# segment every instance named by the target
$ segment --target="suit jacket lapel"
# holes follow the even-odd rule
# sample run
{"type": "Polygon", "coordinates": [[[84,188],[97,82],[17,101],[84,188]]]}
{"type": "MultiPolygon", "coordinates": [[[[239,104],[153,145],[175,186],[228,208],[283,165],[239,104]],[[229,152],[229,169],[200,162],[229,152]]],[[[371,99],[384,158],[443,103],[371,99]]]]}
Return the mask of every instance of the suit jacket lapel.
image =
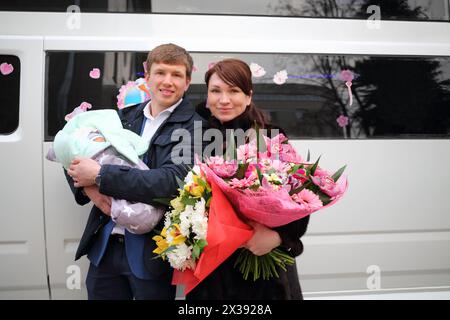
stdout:
{"type": "Polygon", "coordinates": [[[122,118],[123,127],[129,130],[130,130],[139,135],[141,135],[141,131],[144,119],[143,110],[147,104],[149,102],[147,101],[136,107],[133,114],[126,119],[122,118]]]}
{"type": "Polygon", "coordinates": [[[184,98],[180,105],[176,107],[174,111],[169,116],[159,127],[153,136],[150,142],[150,150],[152,146],[154,141],[159,135],[161,131],[165,126],[168,123],[175,123],[184,122],[188,120],[192,117],[194,113],[194,109],[190,103],[184,98]]]}

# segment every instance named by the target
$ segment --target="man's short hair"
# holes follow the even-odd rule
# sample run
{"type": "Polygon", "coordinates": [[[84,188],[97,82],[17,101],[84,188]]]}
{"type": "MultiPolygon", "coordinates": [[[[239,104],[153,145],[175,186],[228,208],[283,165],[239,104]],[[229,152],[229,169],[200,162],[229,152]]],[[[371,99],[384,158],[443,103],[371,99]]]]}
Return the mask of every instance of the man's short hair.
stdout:
{"type": "Polygon", "coordinates": [[[150,72],[152,63],[163,63],[171,65],[175,65],[178,64],[186,66],[186,75],[189,80],[191,77],[193,66],[193,60],[190,54],[183,48],[174,44],[170,43],[157,46],[153,50],[149,52],[146,62],[147,68],[147,72],[150,72]]]}

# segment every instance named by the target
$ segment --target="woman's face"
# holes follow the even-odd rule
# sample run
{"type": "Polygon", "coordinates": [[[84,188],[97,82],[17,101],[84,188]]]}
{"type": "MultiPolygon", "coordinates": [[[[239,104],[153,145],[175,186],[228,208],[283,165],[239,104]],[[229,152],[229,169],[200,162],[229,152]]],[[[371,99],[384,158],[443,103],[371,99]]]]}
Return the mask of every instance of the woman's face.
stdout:
{"type": "Polygon", "coordinates": [[[246,95],[239,87],[231,86],[226,83],[215,73],[209,78],[207,103],[213,116],[222,123],[233,120],[244,112],[246,108],[251,102],[251,96],[246,95]]]}

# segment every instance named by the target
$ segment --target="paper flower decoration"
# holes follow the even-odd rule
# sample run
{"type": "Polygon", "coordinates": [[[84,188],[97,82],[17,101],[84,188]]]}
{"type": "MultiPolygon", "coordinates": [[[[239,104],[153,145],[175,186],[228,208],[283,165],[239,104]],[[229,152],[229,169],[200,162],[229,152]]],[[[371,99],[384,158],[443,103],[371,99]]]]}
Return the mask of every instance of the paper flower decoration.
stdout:
{"type": "Polygon", "coordinates": [[[250,69],[252,73],[252,76],[257,78],[260,77],[264,76],[266,73],[265,69],[259,65],[255,63],[251,63],[250,65],[250,69]]]}
{"type": "Polygon", "coordinates": [[[343,128],[344,127],[348,125],[348,117],[344,116],[345,115],[340,115],[336,120],[339,126],[343,128]]]}
{"type": "Polygon", "coordinates": [[[288,77],[288,74],[286,70],[283,70],[276,73],[273,78],[274,83],[281,85],[285,83],[288,77]]]}
{"type": "Polygon", "coordinates": [[[348,70],[342,70],[340,74],[340,78],[343,82],[344,80],[346,85],[347,86],[349,98],[349,105],[351,106],[353,102],[352,93],[351,89],[353,78],[354,80],[354,75],[352,71],[348,70]]]}
{"type": "Polygon", "coordinates": [[[92,108],[92,106],[90,103],[86,102],[83,102],[70,113],[65,116],[65,121],[69,121],[71,119],[76,115],[87,111],[87,110],[92,108]]]}
{"type": "Polygon", "coordinates": [[[13,72],[14,69],[12,65],[5,62],[0,65],[0,71],[3,75],[7,75],[13,72]]]}
{"type": "Polygon", "coordinates": [[[119,94],[116,99],[118,99],[117,104],[118,109],[122,109],[134,105],[144,102],[150,99],[150,94],[149,89],[147,83],[144,78],[140,78],[135,81],[130,81],[119,89],[119,94]]]}
{"type": "Polygon", "coordinates": [[[90,71],[89,76],[94,79],[99,79],[100,77],[100,70],[98,68],[94,68],[90,71]]]}

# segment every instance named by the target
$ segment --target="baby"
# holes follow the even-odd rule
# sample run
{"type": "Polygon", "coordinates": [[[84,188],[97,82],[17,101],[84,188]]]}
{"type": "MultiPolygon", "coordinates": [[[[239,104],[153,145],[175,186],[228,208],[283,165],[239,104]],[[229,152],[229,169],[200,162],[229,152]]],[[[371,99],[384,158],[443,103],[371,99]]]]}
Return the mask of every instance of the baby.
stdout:
{"type": "MultiPolygon", "coordinates": [[[[49,150],[46,159],[62,163],[66,171],[74,157],[89,157],[101,164],[125,165],[144,170],[149,169],[145,163],[140,160],[139,156],[146,152],[149,144],[138,135],[123,128],[116,111],[112,110],[96,110],[78,114],[68,121],[64,128],[58,132],[54,139],[53,146],[49,150]]],[[[143,203],[135,203],[120,199],[111,198],[111,219],[117,224],[125,228],[131,233],[142,234],[151,231],[157,224],[165,213],[164,208],[159,208],[143,203]]]]}

